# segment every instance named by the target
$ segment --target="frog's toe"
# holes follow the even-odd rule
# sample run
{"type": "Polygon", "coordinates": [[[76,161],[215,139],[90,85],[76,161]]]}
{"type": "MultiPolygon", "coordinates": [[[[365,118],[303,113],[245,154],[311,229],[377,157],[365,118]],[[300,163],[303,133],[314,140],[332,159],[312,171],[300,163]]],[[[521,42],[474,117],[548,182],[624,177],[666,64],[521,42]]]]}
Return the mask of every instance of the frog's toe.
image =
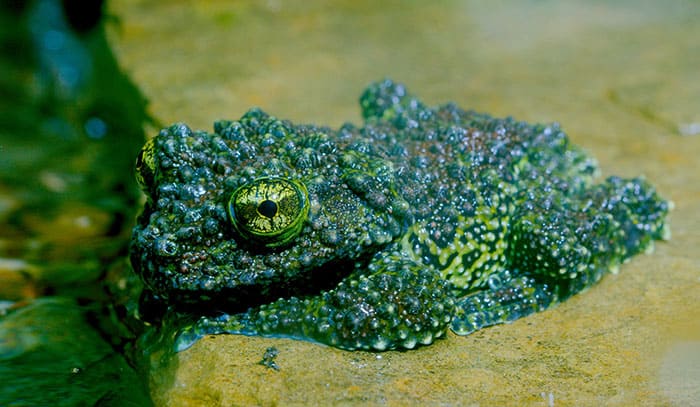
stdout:
{"type": "Polygon", "coordinates": [[[201,317],[194,323],[183,328],[179,331],[174,344],[174,348],[176,352],[184,351],[189,348],[200,339],[207,335],[228,334],[232,334],[255,335],[257,332],[253,325],[246,319],[245,314],[227,314],[223,313],[216,316],[207,316],[201,317]]]}
{"type": "Polygon", "coordinates": [[[510,271],[503,271],[493,276],[489,281],[489,289],[477,292],[457,300],[455,315],[451,324],[451,328],[457,335],[466,335],[485,327],[498,324],[511,322],[536,312],[542,311],[557,301],[554,291],[546,284],[539,282],[534,278],[525,276],[511,277],[510,271]]]}

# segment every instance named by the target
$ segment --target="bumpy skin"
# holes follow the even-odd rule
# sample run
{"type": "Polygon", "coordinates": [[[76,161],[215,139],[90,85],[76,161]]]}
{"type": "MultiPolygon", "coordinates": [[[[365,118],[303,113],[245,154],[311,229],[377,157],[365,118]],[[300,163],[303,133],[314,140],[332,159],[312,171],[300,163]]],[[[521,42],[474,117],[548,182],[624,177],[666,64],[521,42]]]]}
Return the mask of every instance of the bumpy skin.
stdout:
{"type": "Polygon", "coordinates": [[[596,162],[571,144],[558,125],[534,125],[463,110],[452,104],[431,108],[408,94],[403,86],[388,80],[371,85],[360,98],[365,126],[344,125],[338,130],[281,121],[259,110],[251,110],[238,121],[216,121],[213,133],[193,131],[181,123],[164,130],[145,147],[136,166],[149,199],[134,231],[131,249],[132,264],[156,297],[183,310],[209,311],[179,335],[178,345],[182,350],[202,335],[223,332],[307,339],[346,349],[395,349],[431,343],[449,328],[463,335],[485,326],[511,321],[548,307],[592,285],[631,256],[651,248],[653,240],[669,236],[664,221],[668,206],[644,180],[612,177],[595,185],[596,162]],[[301,218],[280,237],[259,236],[246,230],[239,213],[248,209],[243,203],[234,208],[230,204],[254,195],[271,179],[282,183],[309,200],[285,209],[276,196],[253,204],[249,217],[273,215],[288,210],[301,218]]]}

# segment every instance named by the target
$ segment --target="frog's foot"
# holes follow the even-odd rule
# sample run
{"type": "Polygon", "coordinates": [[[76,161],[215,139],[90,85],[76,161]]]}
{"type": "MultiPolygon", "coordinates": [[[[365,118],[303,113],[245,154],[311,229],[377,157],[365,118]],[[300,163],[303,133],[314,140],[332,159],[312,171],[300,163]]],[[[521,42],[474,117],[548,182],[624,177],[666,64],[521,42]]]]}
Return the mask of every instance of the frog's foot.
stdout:
{"type": "Polygon", "coordinates": [[[534,278],[526,276],[513,277],[511,272],[504,270],[490,277],[488,281],[488,289],[480,291],[457,300],[456,310],[451,327],[454,332],[459,335],[466,335],[485,327],[498,324],[510,322],[547,308],[557,300],[554,291],[546,284],[539,282],[534,278]]]}
{"type": "Polygon", "coordinates": [[[174,352],[180,352],[186,350],[192,346],[200,339],[208,335],[213,335],[229,333],[233,333],[247,335],[255,335],[258,333],[246,325],[245,318],[245,314],[229,314],[223,313],[213,317],[200,317],[196,322],[181,329],[176,336],[174,344],[174,352]]]}
{"type": "Polygon", "coordinates": [[[235,315],[224,315],[214,318],[203,318],[181,334],[176,346],[181,351],[202,335],[225,333],[294,338],[321,343],[349,350],[362,349],[379,351],[398,348],[410,349],[420,344],[430,344],[435,339],[443,336],[454,312],[454,300],[445,282],[434,269],[413,263],[396,253],[385,256],[377,256],[368,267],[367,274],[356,273],[346,278],[334,289],[311,297],[282,299],[250,310],[243,314],[235,315]]]}

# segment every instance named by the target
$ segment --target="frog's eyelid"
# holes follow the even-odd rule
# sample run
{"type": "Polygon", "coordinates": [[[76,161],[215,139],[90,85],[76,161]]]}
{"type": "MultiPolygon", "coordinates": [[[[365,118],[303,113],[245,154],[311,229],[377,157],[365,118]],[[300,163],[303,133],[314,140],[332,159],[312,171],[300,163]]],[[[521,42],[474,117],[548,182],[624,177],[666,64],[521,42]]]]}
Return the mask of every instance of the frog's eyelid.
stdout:
{"type": "Polygon", "coordinates": [[[144,145],[137,156],[134,169],[137,182],[145,192],[147,193],[153,183],[155,175],[155,143],[153,138],[150,138],[144,145]]]}

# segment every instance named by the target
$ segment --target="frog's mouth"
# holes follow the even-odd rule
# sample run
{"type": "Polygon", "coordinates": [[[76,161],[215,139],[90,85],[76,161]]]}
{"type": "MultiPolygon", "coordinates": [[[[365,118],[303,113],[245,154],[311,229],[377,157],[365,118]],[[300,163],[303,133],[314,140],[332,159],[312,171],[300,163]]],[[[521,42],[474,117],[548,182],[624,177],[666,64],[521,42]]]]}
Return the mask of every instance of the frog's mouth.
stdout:
{"type": "MultiPolygon", "coordinates": [[[[281,273],[276,273],[268,278],[258,277],[248,284],[240,283],[236,285],[228,285],[215,291],[208,289],[204,283],[200,289],[189,286],[178,288],[176,282],[171,281],[170,289],[166,292],[156,293],[156,297],[164,300],[178,311],[203,315],[212,315],[223,312],[233,314],[245,311],[249,308],[272,302],[281,298],[302,297],[317,295],[324,291],[330,290],[337,286],[341,280],[351,274],[358,268],[365,268],[370,256],[364,256],[360,259],[335,259],[319,266],[296,273],[292,276],[281,273]]],[[[154,287],[160,286],[156,281],[154,287]]]]}
{"type": "Polygon", "coordinates": [[[188,313],[210,314],[219,312],[234,313],[283,298],[312,296],[336,287],[342,279],[359,269],[364,269],[372,256],[393,242],[405,232],[410,214],[402,200],[388,188],[380,188],[361,174],[352,171],[349,176],[354,181],[346,185],[342,180],[317,177],[312,180],[266,176],[254,179],[232,189],[222,186],[209,190],[201,189],[202,195],[183,201],[181,188],[171,192],[169,184],[158,190],[160,195],[148,201],[133,234],[131,249],[132,264],[158,302],[188,313]]]}

